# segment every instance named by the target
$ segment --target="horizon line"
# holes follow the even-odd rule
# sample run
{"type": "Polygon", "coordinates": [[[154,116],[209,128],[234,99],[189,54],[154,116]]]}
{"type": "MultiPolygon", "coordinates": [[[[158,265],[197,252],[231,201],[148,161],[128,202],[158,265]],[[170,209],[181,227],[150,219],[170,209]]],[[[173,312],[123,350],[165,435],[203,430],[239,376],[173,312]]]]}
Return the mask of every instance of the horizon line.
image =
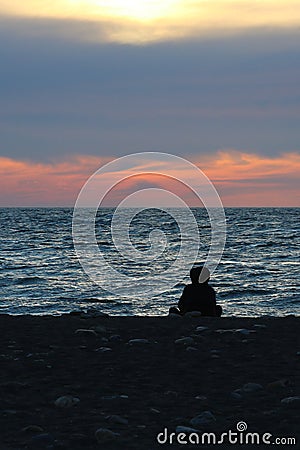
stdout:
{"type": "MultiPolygon", "coordinates": [[[[75,206],[65,205],[66,206],[56,205],[40,205],[28,206],[24,205],[20,206],[1,206],[0,204],[0,209],[54,209],[52,208],[61,209],[75,209],[75,206]]],[[[263,206],[261,205],[257,206],[253,205],[249,206],[246,205],[242,206],[233,206],[223,205],[224,209],[232,208],[239,209],[245,208],[249,209],[253,208],[257,209],[270,208],[281,208],[279,209],[296,208],[294,209],[300,208],[300,204],[299,206],[291,205],[293,206],[267,205],[263,206]]],[[[137,209],[142,207],[146,209],[160,209],[164,208],[181,209],[186,209],[182,206],[166,206],[168,205],[160,206],[146,206],[148,205],[143,206],[139,206],[135,206],[125,207],[120,206],[120,208],[125,209],[137,209]]],[[[98,209],[114,209],[118,208],[118,205],[114,206],[99,206],[98,209]]],[[[188,206],[189,208],[196,209],[208,209],[204,206],[188,206]]],[[[95,207],[93,206],[84,206],[79,209],[90,209],[95,207]]],[[[214,208],[221,208],[217,206],[209,206],[209,209],[214,208]]]]}

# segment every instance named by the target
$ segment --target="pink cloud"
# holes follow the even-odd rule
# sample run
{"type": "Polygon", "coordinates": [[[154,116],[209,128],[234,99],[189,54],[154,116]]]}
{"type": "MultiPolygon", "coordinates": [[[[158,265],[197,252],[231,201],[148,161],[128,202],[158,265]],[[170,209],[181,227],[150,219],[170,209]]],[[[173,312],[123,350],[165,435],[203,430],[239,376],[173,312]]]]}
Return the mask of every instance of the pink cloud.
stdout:
{"type": "MultiPolygon", "coordinates": [[[[225,206],[300,206],[299,191],[300,157],[299,153],[286,153],[276,157],[270,157],[233,150],[219,152],[213,155],[207,155],[197,158],[193,158],[193,162],[206,174],[216,187],[225,206]]],[[[50,163],[37,163],[29,161],[22,161],[4,157],[0,158],[0,206],[72,206],[75,202],[80,189],[91,174],[112,158],[108,157],[78,156],[67,160],[50,163]]],[[[146,174],[132,177],[130,171],[124,171],[124,177],[129,177],[120,184],[106,196],[105,204],[116,204],[126,196],[138,189],[143,189],[151,186],[167,189],[184,199],[188,204],[196,206],[201,205],[189,188],[184,186],[180,182],[165,176],[149,174],[154,165],[153,161],[142,168],[146,174]]],[[[171,176],[181,179],[182,172],[172,170],[171,176]]],[[[164,168],[164,173],[168,173],[168,168],[164,168]]],[[[106,175],[114,178],[114,173],[106,175]]]]}

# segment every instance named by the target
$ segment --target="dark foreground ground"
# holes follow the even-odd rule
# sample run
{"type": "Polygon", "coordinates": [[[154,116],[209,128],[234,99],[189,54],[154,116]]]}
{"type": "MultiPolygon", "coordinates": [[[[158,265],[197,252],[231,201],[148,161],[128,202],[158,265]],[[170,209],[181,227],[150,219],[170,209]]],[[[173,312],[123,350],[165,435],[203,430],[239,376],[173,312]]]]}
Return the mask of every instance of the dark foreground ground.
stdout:
{"type": "MultiPolygon", "coordinates": [[[[169,436],[179,426],[191,427],[202,432],[214,432],[219,440],[222,432],[237,432],[237,423],[246,422],[247,430],[243,433],[270,433],[269,442],[275,442],[275,438],[298,438],[295,446],[282,439],[274,448],[299,448],[299,399],[281,400],[300,395],[299,381],[300,345],[299,341],[300,319],[291,316],[284,318],[177,318],[111,317],[89,318],[73,315],[58,317],[9,316],[1,314],[0,385],[0,412],[1,424],[0,449],[115,449],[198,448],[269,448],[265,445],[230,444],[226,439],[220,445],[172,444],[157,444],[156,436],[167,427],[169,436]],[[174,343],[180,337],[192,337],[192,342],[174,343]],[[132,339],[145,339],[149,341],[128,343],[132,339]],[[60,396],[70,396],[66,398],[54,403],[60,396]],[[100,428],[110,430],[94,434],[100,428]],[[95,331],[76,331],[80,329],[95,331]]],[[[160,437],[161,443],[166,440],[164,433],[160,437]]]]}

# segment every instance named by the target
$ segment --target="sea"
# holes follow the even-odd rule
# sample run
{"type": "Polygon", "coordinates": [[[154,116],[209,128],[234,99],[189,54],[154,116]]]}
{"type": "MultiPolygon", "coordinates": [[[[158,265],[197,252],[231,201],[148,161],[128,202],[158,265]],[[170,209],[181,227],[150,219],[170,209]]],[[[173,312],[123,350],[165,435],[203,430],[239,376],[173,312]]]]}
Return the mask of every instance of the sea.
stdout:
{"type": "MultiPolygon", "coordinates": [[[[146,298],[130,298],[108,291],[92,280],[84,270],[74,249],[72,233],[73,208],[0,208],[0,314],[18,314],[56,315],[77,311],[98,310],[113,315],[166,315],[170,306],[177,304],[185,284],[189,282],[188,271],[183,266],[181,276],[176,284],[158,295],[146,298]]],[[[299,315],[300,309],[299,281],[300,208],[225,208],[226,224],[226,243],[220,262],[211,276],[210,283],[216,291],[217,301],[222,307],[225,316],[276,316],[299,315]]],[[[151,261],[151,272],[145,264],[130,263],[130,255],[125,258],[116,251],[110,230],[115,208],[100,208],[95,223],[97,241],[99,250],[116,270],[126,273],[129,267],[133,290],[142,272],[167,274],[169,268],[178,256],[182,237],[179,232],[178,225],[170,213],[153,208],[138,212],[129,231],[132,244],[142,252],[149,249],[149,232],[159,229],[170,244],[164,247],[165,257],[151,261]]],[[[197,223],[201,239],[196,264],[204,263],[207,256],[211,239],[211,230],[209,218],[205,208],[191,208],[197,223]]]]}

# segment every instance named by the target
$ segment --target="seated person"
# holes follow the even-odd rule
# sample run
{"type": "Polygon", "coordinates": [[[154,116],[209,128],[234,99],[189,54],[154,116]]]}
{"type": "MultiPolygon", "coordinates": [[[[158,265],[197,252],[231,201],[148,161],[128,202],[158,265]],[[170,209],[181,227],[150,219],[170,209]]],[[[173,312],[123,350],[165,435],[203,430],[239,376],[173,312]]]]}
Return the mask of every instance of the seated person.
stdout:
{"type": "Polygon", "coordinates": [[[216,304],[216,297],[214,289],[208,284],[210,273],[206,267],[193,267],[190,272],[190,276],[192,283],[185,286],[185,287],[178,303],[178,309],[174,307],[170,308],[169,313],[173,313],[182,315],[192,311],[200,311],[202,316],[207,316],[220,317],[222,313],[222,307],[216,304]]]}

